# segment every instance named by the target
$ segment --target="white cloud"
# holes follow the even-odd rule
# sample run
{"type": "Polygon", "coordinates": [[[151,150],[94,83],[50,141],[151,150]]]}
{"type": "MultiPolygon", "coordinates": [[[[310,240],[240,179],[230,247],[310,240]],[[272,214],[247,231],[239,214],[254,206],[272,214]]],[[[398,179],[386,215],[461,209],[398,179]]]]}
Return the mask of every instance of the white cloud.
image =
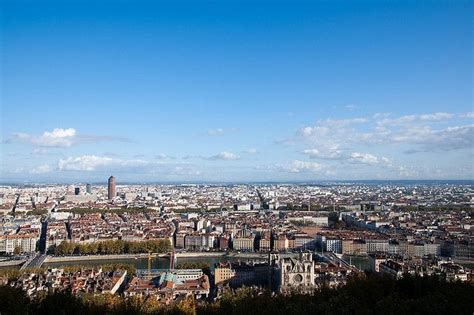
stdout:
{"type": "Polygon", "coordinates": [[[336,129],[350,126],[352,125],[364,123],[368,121],[366,118],[353,118],[351,119],[332,119],[318,120],[316,124],[312,126],[303,127],[299,132],[305,137],[327,135],[336,129]]]}
{"type": "Polygon", "coordinates": [[[258,150],[255,148],[250,148],[246,150],[243,152],[249,154],[254,154],[258,153],[258,150]]]}
{"type": "Polygon", "coordinates": [[[317,149],[305,149],[304,151],[303,149],[303,153],[309,155],[311,157],[320,157],[321,154],[319,150],[317,149]]]}
{"type": "Polygon", "coordinates": [[[326,166],[319,163],[314,162],[297,160],[293,160],[293,161],[285,163],[280,164],[268,165],[259,165],[254,167],[255,170],[262,171],[272,172],[293,173],[322,173],[326,174],[331,173],[326,166]]]}
{"type": "Polygon", "coordinates": [[[52,147],[68,147],[72,145],[74,141],[74,137],[76,136],[76,130],[73,128],[61,129],[63,128],[56,128],[51,131],[45,131],[41,136],[36,136],[24,133],[14,133],[8,141],[13,141],[28,142],[32,144],[37,146],[52,147]]]}
{"type": "MultiPolygon", "coordinates": [[[[312,127],[308,126],[301,129],[301,133],[304,137],[308,137],[316,133],[316,128],[321,128],[327,129],[323,127],[312,127]]],[[[327,131],[325,130],[321,130],[320,129],[321,133],[325,133],[327,131]]]]}
{"type": "Polygon", "coordinates": [[[191,155],[189,154],[182,157],[183,160],[196,159],[211,160],[218,161],[216,160],[228,161],[239,160],[241,157],[238,155],[228,151],[223,151],[221,152],[210,156],[196,155],[191,155]]]}
{"type": "Polygon", "coordinates": [[[130,142],[129,138],[110,136],[86,135],[79,135],[74,128],[56,128],[51,131],[46,131],[39,135],[33,135],[25,133],[13,133],[10,138],[6,140],[6,143],[15,142],[26,142],[32,145],[42,147],[49,147],[66,148],[76,144],[104,141],[113,141],[130,142]]]}
{"type": "Polygon", "coordinates": [[[407,115],[394,118],[389,118],[387,117],[375,122],[380,126],[399,126],[423,122],[436,122],[440,121],[449,120],[455,117],[455,115],[451,113],[441,112],[434,112],[436,113],[431,113],[419,115],[407,115]]]}
{"type": "Polygon", "coordinates": [[[438,113],[426,114],[420,115],[420,120],[423,121],[435,121],[448,120],[454,117],[454,114],[450,113],[442,112],[436,112],[438,113]]]}
{"type": "MultiPolygon", "coordinates": [[[[456,117],[453,113],[436,112],[419,115],[407,115],[390,118],[390,114],[384,113],[375,115],[370,119],[358,118],[339,120],[328,119],[319,121],[313,126],[308,126],[300,129],[295,138],[290,139],[286,141],[309,143],[312,147],[302,152],[313,158],[324,158],[337,159],[349,154],[343,151],[355,146],[369,146],[398,145],[410,147],[403,152],[438,151],[447,151],[468,148],[474,146],[473,125],[453,126],[440,128],[437,123],[441,121],[448,121],[456,117]],[[355,128],[355,124],[360,124],[366,122],[365,128],[355,128]]],[[[468,112],[465,116],[470,116],[468,112]]]]}
{"type": "Polygon", "coordinates": [[[174,158],[176,157],[165,154],[159,154],[155,156],[156,159],[161,160],[176,159],[174,158]]]}
{"type": "Polygon", "coordinates": [[[450,127],[440,130],[431,131],[428,138],[419,141],[419,143],[425,151],[452,150],[467,148],[474,148],[474,125],[467,125],[465,126],[456,126],[450,127]]]}
{"type": "Polygon", "coordinates": [[[376,120],[381,119],[387,118],[391,116],[391,113],[387,112],[383,112],[381,113],[377,113],[373,114],[372,118],[376,120]]]}
{"type": "Polygon", "coordinates": [[[103,172],[133,176],[139,179],[177,179],[188,176],[194,177],[202,175],[202,171],[198,169],[193,165],[188,163],[171,163],[160,161],[152,161],[136,159],[121,159],[103,156],[89,155],[84,155],[80,156],[70,157],[58,160],[58,171],[85,172],[103,172]]]}
{"type": "Polygon", "coordinates": [[[380,159],[382,163],[390,167],[394,166],[393,165],[393,161],[390,159],[386,157],[381,157],[380,159]]]}
{"type": "Polygon", "coordinates": [[[386,157],[378,157],[372,154],[368,153],[353,152],[351,153],[344,153],[336,147],[334,147],[329,149],[322,152],[316,148],[303,150],[302,153],[313,159],[333,160],[337,160],[339,163],[343,162],[347,162],[359,164],[365,164],[372,165],[379,164],[385,166],[393,166],[393,161],[386,157]]]}
{"type": "Polygon", "coordinates": [[[466,112],[468,113],[461,114],[460,117],[463,118],[474,119],[474,112],[466,112]]]}
{"type": "Polygon", "coordinates": [[[58,166],[59,170],[64,171],[64,170],[69,171],[92,171],[96,170],[99,166],[106,166],[114,163],[115,159],[108,157],[102,157],[91,155],[84,155],[86,156],[74,157],[69,157],[65,159],[59,159],[58,166]]]}
{"type": "Polygon", "coordinates": [[[342,152],[337,146],[329,147],[320,146],[321,150],[320,150],[316,148],[303,150],[302,153],[309,156],[310,158],[315,159],[317,158],[322,159],[334,160],[341,159],[343,158],[342,153],[342,152]]]}
{"type": "Polygon", "coordinates": [[[289,165],[284,168],[293,173],[300,173],[304,171],[317,172],[321,171],[324,167],[320,164],[315,162],[309,162],[305,161],[295,160],[289,165]]]}
{"type": "Polygon", "coordinates": [[[359,117],[360,118],[342,119],[327,119],[321,122],[323,123],[323,124],[328,126],[343,127],[356,124],[360,124],[365,123],[368,121],[367,118],[363,118],[359,117]]]}
{"type": "Polygon", "coordinates": [[[183,175],[188,176],[198,176],[202,175],[202,171],[200,170],[196,170],[190,167],[191,166],[175,166],[171,168],[172,169],[167,172],[167,175],[179,176],[183,175]]]}
{"type": "Polygon", "coordinates": [[[149,164],[149,162],[141,160],[125,160],[108,157],[91,155],[82,155],[84,156],[72,157],[68,157],[64,159],[59,159],[58,166],[59,170],[64,171],[95,171],[99,169],[104,169],[116,167],[132,167],[143,166],[149,164]]]}
{"type": "Polygon", "coordinates": [[[221,128],[216,128],[218,129],[209,129],[207,132],[208,135],[211,136],[216,136],[223,135],[225,131],[221,128]]]}
{"type": "Polygon", "coordinates": [[[43,133],[43,137],[47,139],[56,139],[72,137],[76,135],[76,130],[73,128],[61,129],[63,128],[56,128],[52,130],[54,131],[49,132],[47,131],[43,133]]]}
{"type": "Polygon", "coordinates": [[[14,169],[13,169],[12,173],[16,174],[20,174],[25,172],[25,168],[23,167],[18,167],[14,169]]]}
{"type": "Polygon", "coordinates": [[[380,163],[378,157],[368,153],[364,153],[354,152],[350,155],[350,161],[355,163],[359,163],[372,165],[380,163]]]}
{"type": "Polygon", "coordinates": [[[240,159],[240,157],[232,152],[224,151],[217,154],[206,158],[206,159],[211,160],[220,160],[229,161],[236,160],[240,159]]]}
{"type": "Polygon", "coordinates": [[[43,165],[41,165],[35,168],[30,171],[31,174],[42,174],[47,173],[51,171],[51,167],[49,165],[45,164],[43,165]]]}
{"type": "Polygon", "coordinates": [[[72,145],[77,131],[73,128],[62,129],[60,128],[55,128],[52,132],[46,131],[39,137],[32,137],[31,142],[36,145],[50,147],[68,147],[72,145]]]}
{"type": "Polygon", "coordinates": [[[44,148],[36,148],[32,150],[32,155],[44,155],[48,153],[48,150],[44,148]]]}
{"type": "Polygon", "coordinates": [[[401,130],[389,131],[375,140],[382,144],[407,144],[412,146],[412,149],[404,151],[409,153],[424,152],[435,152],[456,150],[470,148],[474,147],[474,125],[465,125],[461,126],[453,126],[442,129],[434,129],[429,126],[413,126],[405,128],[401,130]]]}

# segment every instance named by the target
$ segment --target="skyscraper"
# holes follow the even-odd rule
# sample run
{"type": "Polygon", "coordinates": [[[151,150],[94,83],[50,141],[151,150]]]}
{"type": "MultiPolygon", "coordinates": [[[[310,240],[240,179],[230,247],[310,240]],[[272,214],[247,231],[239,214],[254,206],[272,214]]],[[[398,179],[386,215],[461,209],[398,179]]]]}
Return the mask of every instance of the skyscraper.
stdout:
{"type": "Polygon", "coordinates": [[[74,193],[75,192],[74,194],[77,195],[81,194],[80,193],[80,188],[79,187],[75,187],[74,193]]]}
{"type": "Polygon", "coordinates": [[[116,185],[115,178],[114,176],[110,176],[108,180],[108,199],[111,200],[116,196],[116,185]]]}
{"type": "Polygon", "coordinates": [[[86,184],[86,193],[91,194],[91,184],[87,183],[89,184],[86,184]]]}

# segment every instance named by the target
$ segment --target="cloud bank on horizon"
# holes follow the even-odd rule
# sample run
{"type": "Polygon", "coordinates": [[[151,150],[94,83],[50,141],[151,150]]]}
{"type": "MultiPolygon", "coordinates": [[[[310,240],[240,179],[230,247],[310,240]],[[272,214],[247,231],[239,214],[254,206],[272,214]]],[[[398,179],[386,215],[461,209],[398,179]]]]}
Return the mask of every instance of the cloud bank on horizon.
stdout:
{"type": "MultiPolygon", "coordinates": [[[[347,119],[321,119],[310,125],[299,128],[282,141],[273,141],[270,151],[259,151],[253,148],[243,149],[236,146],[233,151],[211,152],[207,155],[189,154],[174,157],[173,152],[147,154],[135,154],[139,149],[121,154],[94,153],[102,141],[115,142],[126,137],[87,136],[88,141],[82,141],[75,128],[56,128],[38,135],[13,132],[3,145],[18,146],[31,151],[28,158],[32,160],[41,159],[43,163],[14,169],[11,173],[4,171],[6,175],[41,179],[41,177],[59,179],[72,177],[98,178],[112,172],[130,180],[217,180],[293,180],[340,179],[472,179],[472,168],[474,129],[472,112],[458,113],[437,112],[418,115],[407,115],[396,117],[387,113],[347,119]],[[468,164],[449,165],[445,168],[430,165],[444,157],[464,155],[468,164]],[[283,162],[272,162],[272,154],[293,155],[297,157],[283,162]],[[72,149],[82,146],[81,153],[72,154],[72,149]],[[407,162],[422,159],[419,163],[407,162]]],[[[139,143],[138,147],[146,144],[139,143]]]]}
{"type": "Polygon", "coordinates": [[[122,181],[293,181],[355,179],[474,179],[474,108],[472,96],[472,1],[426,3],[354,2],[343,6],[330,2],[302,3],[296,7],[290,2],[266,3],[193,3],[127,2],[115,3],[97,2],[92,6],[79,2],[71,4],[38,1],[28,6],[6,1],[1,4],[3,15],[1,25],[3,40],[0,153],[0,179],[4,182],[40,182],[103,181],[112,174],[122,181]]]}

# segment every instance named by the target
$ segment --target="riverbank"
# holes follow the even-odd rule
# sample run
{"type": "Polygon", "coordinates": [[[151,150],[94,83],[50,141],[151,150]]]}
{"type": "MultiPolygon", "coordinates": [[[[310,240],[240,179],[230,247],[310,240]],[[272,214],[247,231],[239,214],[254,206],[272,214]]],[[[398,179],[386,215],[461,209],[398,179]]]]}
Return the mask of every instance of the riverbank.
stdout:
{"type": "Polygon", "coordinates": [[[241,253],[233,252],[179,252],[181,253],[176,253],[176,257],[179,258],[188,258],[211,257],[221,257],[242,258],[267,258],[268,254],[267,253],[249,252],[241,253]]]}
{"type": "Polygon", "coordinates": [[[22,265],[26,260],[3,260],[5,261],[0,261],[0,267],[13,267],[22,265]]]}
{"type": "MultiPolygon", "coordinates": [[[[47,256],[44,262],[45,263],[68,262],[80,261],[97,260],[114,260],[131,259],[148,258],[150,254],[119,254],[117,255],[94,255],[72,256],[47,256]]],[[[168,254],[152,254],[152,257],[168,257],[168,254]]]]}
{"type": "MultiPolygon", "coordinates": [[[[113,260],[136,259],[145,259],[149,257],[156,258],[166,258],[170,255],[166,253],[161,254],[153,253],[150,256],[147,252],[142,254],[129,254],[107,255],[94,255],[72,256],[47,256],[44,263],[49,263],[72,262],[78,261],[79,262],[93,260],[113,260]]],[[[266,259],[268,254],[264,253],[250,253],[216,252],[181,252],[176,254],[176,258],[211,258],[218,257],[239,258],[243,258],[266,259]]]]}

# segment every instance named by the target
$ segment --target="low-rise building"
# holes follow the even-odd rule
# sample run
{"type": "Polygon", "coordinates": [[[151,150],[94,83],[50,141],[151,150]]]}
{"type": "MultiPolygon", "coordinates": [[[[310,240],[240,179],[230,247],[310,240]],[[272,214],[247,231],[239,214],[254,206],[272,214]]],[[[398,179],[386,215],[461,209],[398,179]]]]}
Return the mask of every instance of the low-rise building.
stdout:
{"type": "Polygon", "coordinates": [[[254,245],[255,237],[252,235],[247,237],[241,236],[243,237],[237,237],[233,239],[233,248],[234,250],[243,251],[253,251],[254,249],[254,245]]]}

